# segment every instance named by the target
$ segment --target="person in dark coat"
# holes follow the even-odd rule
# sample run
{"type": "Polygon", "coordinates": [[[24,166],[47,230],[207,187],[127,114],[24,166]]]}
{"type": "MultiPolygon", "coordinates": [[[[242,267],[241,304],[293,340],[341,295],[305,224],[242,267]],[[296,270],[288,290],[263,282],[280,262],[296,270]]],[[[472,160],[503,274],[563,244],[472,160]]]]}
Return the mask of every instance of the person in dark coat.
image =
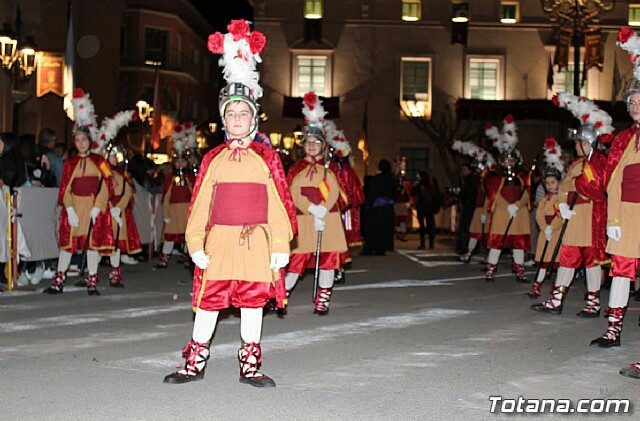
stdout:
{"type": "Polygon", "coordinates": [[[20,178],[24,178],[24,176],[21,177],[21,172],[24,173],[20,167],[22,160],[19,155],[19,151],[16,150],[17,144],[17,137],[12,133],[0,133],[0,188],[5,185],[12,189],[20,185],[20,178]]]}
{"type": "Polygon", "coordinates": [[[364,233],[365,239],[362,255],[384,255],[387,250],[393,250],[394,232],[394,197],[395,193],[391,170],[391,164],[388,160],[382,159],[378,166],[379,170],[377,174],[371,178],[366,193],[367,218],[364,233]]]}
{"type": "Polygon", "coordinates": [[[420,243],[418,249],[425,249],[425,234],[429,235],[429,249],[433,249],[434,245],[436,232],[435,221],[435,215],[439,209],[438,199],[438,195],[431,178],[425,170],[418,173],[418,177],[412,191],[412,195],[416,198],[416,208],[420,232],[420,243]]]}

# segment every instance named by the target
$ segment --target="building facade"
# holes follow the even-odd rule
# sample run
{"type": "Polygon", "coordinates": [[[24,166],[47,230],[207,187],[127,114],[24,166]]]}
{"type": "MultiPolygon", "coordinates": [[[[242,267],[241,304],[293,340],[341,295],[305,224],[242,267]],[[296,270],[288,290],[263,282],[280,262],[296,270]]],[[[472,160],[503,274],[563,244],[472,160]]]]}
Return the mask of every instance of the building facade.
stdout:
{"type": "MultiPolygon", "coordinates": [[[[512,100],[542,100],[551,98],[553,92],[572,91],[573,48],[569,50],[569,69],[560,72],[554,67],[554,86],[548,90],[549,66],[555,52],[559,32],[543,11],[539,1],[476,0],[464,2],[445,0],[254,0],[255,27],[264,32],[268,40],[260,75],[266,93],[260,103],[270,119],[263,127],[272,132],[290,132],[301,121],[283,116],[282,109],[288,97],[299,97],[312,88],[321,96],[339,98],[338,126],[344,130],[353,147],[358,171],[372,173],[374,169],[365,169],[361,153],[354,149],[366,123],[371,166],[375,167],[379,159],[407,155],[411,172],[427,168],[447,184],[451,182],[451,173],[442,162],[448,158],[441,150],[453,139],[441,137],[449,135],[480,138],[485,121],[458,121],[457,125],[444,118],[463,99],[489,100],[504,104],[505,110],[497,107],[490,119],[494,124],[500,123],[512,100]],[[466,24],[466,44],[452,44],[452,38],[463,36],[466,24]],[[462,27],[451,22],[454,17],[469,19],[462,27]]],[[[602,14],[599,22],[604,58],[602,71],[590,69],[582,93],[592,99],[610,100],[617,95],[614,88],[614,73],[620,74],[622,79],[632,77],[631,68],[625,53],[615,46],[617,29],[627,23],[640,4],[616,2],[614,10],[602,14]]],[[[545,137],[560,134],[562,127],[556,120],[535,118],[518,120],[520,148],[528,164],[537,155],[545,137]]]]}

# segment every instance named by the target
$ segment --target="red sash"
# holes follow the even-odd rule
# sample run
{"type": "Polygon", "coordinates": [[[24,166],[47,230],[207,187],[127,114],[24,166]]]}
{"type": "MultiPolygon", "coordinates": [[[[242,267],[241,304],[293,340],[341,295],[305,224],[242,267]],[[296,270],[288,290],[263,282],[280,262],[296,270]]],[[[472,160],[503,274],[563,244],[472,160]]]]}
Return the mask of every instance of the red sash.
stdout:
{"type": "Polygon", "coordinates": [[[236,226],[264,224],[268,223],[268,201],[267,188],[266,184],[254,183],[233,182],[233,183],[219,183],[214,190],[212,201],[213,203],[210,218],[209,225],[227,225],[236,226]]]}
{"type": "Polygon", "coordinates": [[[171,190],[170,203],[190,203],[191,197],[191,190],[188,185],[182,186],[173,185],[171,190]]]}
{"type": "Polygon", "coordinates": [[[621,187],[621,199],[623,202],[640,203],[640,164],[632,164],[625,167],[623,171],[623,177],[621,187]]]}
{"type": "Polygon", "coordinates": [[[86,196],[97,195],[100,179],[98,176],[86,176],[82,177],[78,177],[73,179],[71,187],[71,193],[77,196],[86,196]]]}

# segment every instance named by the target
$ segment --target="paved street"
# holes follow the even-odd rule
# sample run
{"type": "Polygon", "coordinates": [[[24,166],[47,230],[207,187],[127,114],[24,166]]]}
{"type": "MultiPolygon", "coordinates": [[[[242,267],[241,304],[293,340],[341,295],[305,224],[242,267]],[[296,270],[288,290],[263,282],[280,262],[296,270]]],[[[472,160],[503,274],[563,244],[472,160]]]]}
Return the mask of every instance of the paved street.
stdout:
{"type": "MultiPolygon", "coordinates": [[[[239,313],[225,313],[217,327],[205,379],[184,385],[165,385],[161,380],[181,363],[180,350],[189,338],[192,326],[189,275],[173,258],[169,270],[153,270],[151,263],[124,267],[126,289],[108,288],[107,268],[101,268],[101,297],[89,297],[82,288],[68,287],[62,296],[49,296],[37,292],[0,293],[0,419],[7,420],[374,420],[477,420],[514,419],[510,414],[491,414],[489,396],[580,399],[595,398],[630,398],[633,404],[640,402],[640,382],[619,376],[618,370],[640,356],[639,303],[631,301],[619,349],[589,348],[589,341],[605,331],[605,318],[587,320],[574,316],[581,309],[584,284],[575,285],[570,291],[562,316],[539,314],[528,309],[534,301],[524,295],[529,286],[515,283],[508,261],[502,260],[495,283],[485,283],[479,262],[463,266],[441,241],[435,251],[417,251],[414,237],[408,243],[396,243],[398,250],[383,257],[356,257],[346,284],[335,288],[329,316],[320,318],[311,314],[311,273],[295,288],[287,317],[265,316],[263,336],[263,371],[275,379],[277,388],[262,390],[238,383],[239,313]]],[[[578,419],[630,419],[635,415],[596,414],[578,419]]],[[[73,285],[78,278],[68,278],[67,285],[73,285]]],[[[606,304],[608,291],[602,293],[606,304]]]]}

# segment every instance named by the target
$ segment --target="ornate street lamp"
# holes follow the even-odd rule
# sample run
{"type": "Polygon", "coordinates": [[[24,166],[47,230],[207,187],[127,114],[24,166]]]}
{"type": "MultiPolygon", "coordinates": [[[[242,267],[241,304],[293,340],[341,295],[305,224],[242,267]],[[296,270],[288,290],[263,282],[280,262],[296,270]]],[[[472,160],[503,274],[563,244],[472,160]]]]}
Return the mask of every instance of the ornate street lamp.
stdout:
{"type": "Polygon", "coordinates": [[[573,31],[574,63],[574,94],[580,96],[580,85],[579,81],[580,77],[580,48],[582,44],[584,32],[590,24],[598,22],[600,13],[613,10],[615,4],[615,0],[540,0],[542,8],[548,15],[552,22],[556,22],[561,26],[573,31]]]}
{"type": "Polygon", "coordinates": [[[16,57],[17,41],[15,34],[11,30],[9,24],[5,23],[0,33],[0,60],[4,68],[10,69],[16,57]]]}
{"type": "Polygon", "coordinates": [[[137,101],[136,106],[138,109],[138,114],[142,122],[144,123],[150,115],[151,113],[151,108],[149,104],[145,101],[144,100],[141,100],[137,101]]]}

